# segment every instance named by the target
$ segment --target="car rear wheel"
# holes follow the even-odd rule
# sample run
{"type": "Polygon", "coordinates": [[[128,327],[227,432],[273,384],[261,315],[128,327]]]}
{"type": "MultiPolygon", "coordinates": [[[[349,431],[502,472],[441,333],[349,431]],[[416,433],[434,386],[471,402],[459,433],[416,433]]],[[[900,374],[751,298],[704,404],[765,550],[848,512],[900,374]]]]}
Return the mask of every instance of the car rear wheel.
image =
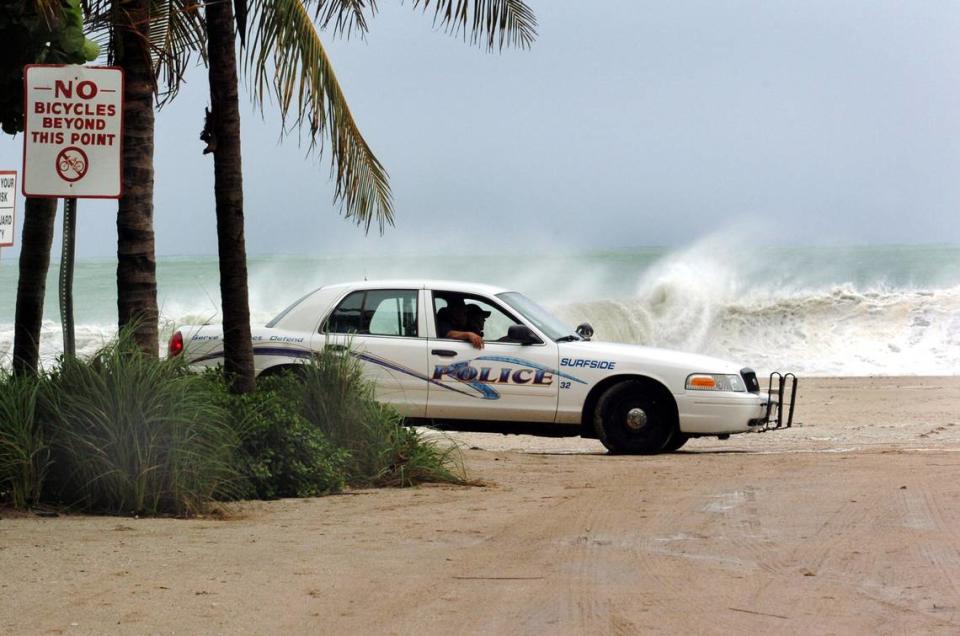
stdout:
{"type": "Polygon", "coordinates": [[[676,429],[676,424],[672,415],[674,411],[670,396],[647,383],[639,381],[624,381],[609,388],[598,401],[594,415],[594,424],[597,435],[606,448],[614,453],[651,454],[665,450],[676,429]]]}

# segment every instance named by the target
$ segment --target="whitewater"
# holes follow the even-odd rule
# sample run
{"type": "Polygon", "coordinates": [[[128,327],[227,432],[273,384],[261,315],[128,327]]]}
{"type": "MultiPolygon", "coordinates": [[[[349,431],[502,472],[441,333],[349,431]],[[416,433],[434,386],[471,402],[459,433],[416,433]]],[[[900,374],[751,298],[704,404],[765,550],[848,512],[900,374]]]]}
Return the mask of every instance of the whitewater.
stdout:
{"type": "MultiPolygon", "coordinates": [[[[909,375],[956,375],[960,366],[960,246],[758,247],[714,236],[684,248],[644,248],[595,251],[560,249],[527,254],[512,252],[301,257],[279,256],[250,258],[250,305],[254,323],[262,324],[308,290],[327,284],[359,279],[414,278],[468,280],[521,290],[575,325],[586,320],[596,328],[596,339],[663,347],[733,359],[763,371],[781,369],[822,376],[909,375]]],[[[158,294],[163,342],[177,325],[219,322],[218,265],[213,257],[158,258],[158,294]]],[[[78,353],[87,356],[116,334],[115,261],[81,259],[76,267],[75,294],[78,353]]],[[[12,349],[17,263],[9,257],[0,262],[0,363],[7,367],[12,349]]],[[[56,263],[50,271],[41,350],[47,366],[62,352],[57,303],[56,263]]]]}

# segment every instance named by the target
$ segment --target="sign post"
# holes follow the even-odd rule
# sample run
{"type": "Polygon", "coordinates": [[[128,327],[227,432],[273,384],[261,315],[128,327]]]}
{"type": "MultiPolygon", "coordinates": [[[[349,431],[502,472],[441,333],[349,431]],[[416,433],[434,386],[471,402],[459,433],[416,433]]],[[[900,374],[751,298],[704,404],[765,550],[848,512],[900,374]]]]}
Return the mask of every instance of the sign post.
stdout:
{"type": "Polygon", "coordinates": [[[16,214],[15,208],[16,186],[16,179],[17,173],[13,171],[0,171],[0,253],[3,247],[10,247],[14,245],[16,214]]]}
{"type": "Polygon", "coordinates": [[[76,215],[77,198],[66,198],[64,204],[62,243],[59,288],[60,309],[64,346],[64,355],[69,356],[75,356],[75,330],[73,308],[73,297],[72,293],[74,268],[76,215]]]}
{"type": "Polygon", "coordinates": [[[75,356],[72,288],[77,198],[118,198],[122,196],[123,72],[120,68],[58,65],[29,65],[24,68],[25,117],[23,172],[23,195],[30,197],[65,198],[60,279],[60,304],[65,356],[75,356]]]}

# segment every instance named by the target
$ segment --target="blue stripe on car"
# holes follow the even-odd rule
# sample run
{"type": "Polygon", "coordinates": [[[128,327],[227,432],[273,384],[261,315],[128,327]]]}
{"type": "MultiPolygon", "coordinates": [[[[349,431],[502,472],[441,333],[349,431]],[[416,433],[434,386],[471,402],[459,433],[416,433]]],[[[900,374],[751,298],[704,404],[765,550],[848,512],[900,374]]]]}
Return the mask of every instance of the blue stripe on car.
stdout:
{"type": "MultiPolygon", "coordinates": [[[[350,352],[355,358],[415,377],[437,386],[471,397],[492,400],[500,400],[500,394],[491,386],[477,380],[468,381],[457,380],[461,383],[467,385],[479,393],[479,395],[454,387],[390,360],[373,354],[360,352],[350,352]]],[[[503,362],[523,366],[542,371],[583,384],[588,384],[579,378],[529,360],[507,356],[485,355],[469,360],[456,363],[450,367],[466,367],[472,360],[503,362]]],[[[314,356],[314,351],[271,346],[253,346],[254,355],[264,355],[308,359],[314,356]]],[[[203,362],[223,357],[225,353],[222,350],[193,359],[191,363],[203,362]]]]}

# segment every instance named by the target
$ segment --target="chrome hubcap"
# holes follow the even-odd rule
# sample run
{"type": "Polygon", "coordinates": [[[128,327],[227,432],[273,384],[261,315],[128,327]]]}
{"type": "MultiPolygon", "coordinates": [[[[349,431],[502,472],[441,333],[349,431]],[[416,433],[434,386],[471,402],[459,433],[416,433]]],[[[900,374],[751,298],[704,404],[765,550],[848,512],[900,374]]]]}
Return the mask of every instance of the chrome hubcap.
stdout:
{"type": "Polygon", "coordinates": [[[648,420],[647,414],[641,408],[632,408],[627,412],[626,419],[627,427],[635,431],[642,429],[646,424],[648,420]]]}

